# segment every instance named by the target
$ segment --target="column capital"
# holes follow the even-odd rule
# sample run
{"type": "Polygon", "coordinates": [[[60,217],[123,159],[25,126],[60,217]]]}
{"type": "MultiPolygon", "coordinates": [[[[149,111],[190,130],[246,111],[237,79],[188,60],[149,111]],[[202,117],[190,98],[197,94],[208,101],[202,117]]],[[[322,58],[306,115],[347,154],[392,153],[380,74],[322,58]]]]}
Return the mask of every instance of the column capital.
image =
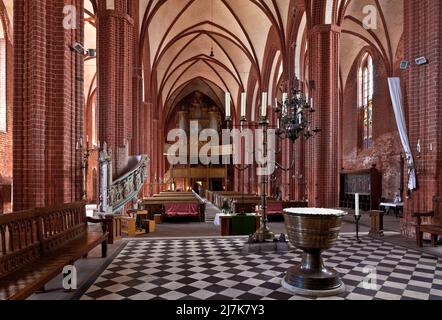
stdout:
{"type": "MultiPolygon", "coordinates": [[[[121,20],[124,20],[131,25],[135,25],[134,19],[128,14],[114,10],[106,9],[98,14],[98,17],[102,19],[105,18],[113,18],[121,20]]],[[[97,20],[100,21],[100,20],[101,19],[97,20]]]]}
{"type": "Polygon", "coordinates": [[[309,36],[310,36],[321,33],[341,33],[342,29],[341,27],[335,24],[323,24],[319,25],[315,25],[309,32],[309,36]]]}

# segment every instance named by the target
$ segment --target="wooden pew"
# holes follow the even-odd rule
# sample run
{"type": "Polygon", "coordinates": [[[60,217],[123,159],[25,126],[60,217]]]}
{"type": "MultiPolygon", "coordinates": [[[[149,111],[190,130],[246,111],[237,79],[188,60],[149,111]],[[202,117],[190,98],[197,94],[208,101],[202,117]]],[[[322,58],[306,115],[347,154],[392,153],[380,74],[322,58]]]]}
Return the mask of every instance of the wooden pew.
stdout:
{"type": "Polygon", "coordinates": [[[161,192],[160,194],[156,194],[152,197],[169,197],[174,198],[181,197],[185,198],[186,197],[195,197],[195,195],[191,192],[161,192]]]}
{"type": "Polygon", "coordinates": [[[73,265],[75,261],[87,256],[88,252],[98,245],[102,245],[102,256],[106,257],[107,251],[109,219],[94,219],[86,216],[85,204],[84,202],[67,205],[63,205],[50,208],[29,210],[0,216],[0,300],[23,300],[44,287],[46,283],[62,272],[65,266],[73,265]],[[101,224],[103,231],[88,231],[88,222],[101,224]]]}

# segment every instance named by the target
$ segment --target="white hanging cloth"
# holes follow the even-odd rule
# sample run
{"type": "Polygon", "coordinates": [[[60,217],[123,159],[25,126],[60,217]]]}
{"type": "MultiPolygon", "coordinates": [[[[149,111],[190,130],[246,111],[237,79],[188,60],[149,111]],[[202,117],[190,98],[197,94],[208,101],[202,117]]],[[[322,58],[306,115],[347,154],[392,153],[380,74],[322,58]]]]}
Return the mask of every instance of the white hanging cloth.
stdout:
{"type": "Polygon", "coordinates": [[[416,180],[416,170],[414,165],[414,161],[409,141],[406,124],[404,112],[402,95],[401,90],[400,78],[394,77],[396,78],[389,78],[388,80],[390,91],[391,98],[396,120],[397,125],[400,137],[405,153],[408,166],[408,188],[410,191],[416,189],[417,185],[416,180]]]}

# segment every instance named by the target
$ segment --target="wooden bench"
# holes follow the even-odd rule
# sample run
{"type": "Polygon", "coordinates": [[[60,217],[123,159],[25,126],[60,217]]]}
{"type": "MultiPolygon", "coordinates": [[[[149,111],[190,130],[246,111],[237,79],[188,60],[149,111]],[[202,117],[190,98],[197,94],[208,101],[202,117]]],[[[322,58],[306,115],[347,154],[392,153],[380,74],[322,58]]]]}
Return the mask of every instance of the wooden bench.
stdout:
{"type": "Polygon", "coordinates": [[[102,248],[102,256],[106,258],[107,252],[109,219],[95,219],[86,217],[85,202],[42,209],[34,209],[0,216],[0,300],[24,300],[37,291],[44,289],[45,284],[62,272],[65,266],[73,265],[75,261],[87,256],[89,251],[101,244],[102,248]],[[88,223],[100,223],[103,231],[88,231],[88,223]]]}
{"type": "Polygon", "coordinates": [[[413,213],[413,215],[416,219],[416,239],[418,247],[423,247],[423,234],[427,233],[431,235],[431,242],[433,246],[437,246],[438,242],[438,236],[442,235],[442,197],[435,196],[433,199],[433,211],[420,213],[413,213]],[[422,224],[422,218],[430,216],[433,220],[431,224],[422,224]]]}

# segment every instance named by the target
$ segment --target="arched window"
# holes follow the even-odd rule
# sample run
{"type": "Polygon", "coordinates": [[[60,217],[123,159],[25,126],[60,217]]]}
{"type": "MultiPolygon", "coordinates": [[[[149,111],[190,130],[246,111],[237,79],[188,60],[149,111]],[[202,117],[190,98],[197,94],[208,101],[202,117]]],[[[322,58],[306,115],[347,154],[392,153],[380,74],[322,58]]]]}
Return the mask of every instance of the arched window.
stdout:
{"type": "Polygon", "coordinates": [[[3,28],[2,22],[0,20],[0,132],[7,132],[7,114],[6,97],[7,93],[6,88],[6,43],[5,34],[3,28]]]}
{"type": "Polygon", "coordinates": [[[360,129],[361,144],[363,148],[370,148],[373,144],[373,105],[374,81],[373,62],[372,58],[370,54],[366,53],[363,58],[359,70],[359,105],[361,116],[361,131],[360,129]]]}

